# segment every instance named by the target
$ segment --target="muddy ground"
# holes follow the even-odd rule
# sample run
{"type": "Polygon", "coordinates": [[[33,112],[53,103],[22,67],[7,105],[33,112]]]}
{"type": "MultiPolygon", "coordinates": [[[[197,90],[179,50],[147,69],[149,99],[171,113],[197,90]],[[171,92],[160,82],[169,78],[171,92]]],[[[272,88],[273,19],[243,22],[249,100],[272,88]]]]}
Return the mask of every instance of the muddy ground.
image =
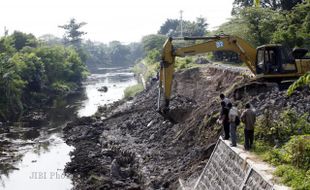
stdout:
{"type": "MultiPolygon", "coordinates": [[[[232,100],[234,87],[249,81],[247,69],[241,68],[234,68],[223,66],[215,65],[187,70],[176,73],[173,86],[173,93],[170,106],[170,114],[172,119],[168,120],[156,112],[157,84],[151,86],[128,102],[124,101],[117,102],[107,107],[101,107],[95,116],[81,118],[70,123],[64,130],[66,140],[68,144],[72,145],[76,148],[71,154],[72,161],[66,165],[66,172],[73,175],[75,189],[129,189],[133,190],[144,189],[177,189],[179,185],[179,179],[194,181],[202,170],[212,152],[214,144],[221,134],[222,128],[215,123],[220,109],[218,97],[220,93],[227,93],[232,100]]],[[[310,112],[310,104],[309,89],[296,93],[290,98],[286,97],[285,92],[281,92],[274,88],[268,88],[264,90],[259,88],[253,88],[250,93],[244,94],[241,100],[235,100],[234,103],[240,108],[247,102],[251,102],[260,114],[268,107],[279,111],[290,106],[302,112],[310,112]]]]}

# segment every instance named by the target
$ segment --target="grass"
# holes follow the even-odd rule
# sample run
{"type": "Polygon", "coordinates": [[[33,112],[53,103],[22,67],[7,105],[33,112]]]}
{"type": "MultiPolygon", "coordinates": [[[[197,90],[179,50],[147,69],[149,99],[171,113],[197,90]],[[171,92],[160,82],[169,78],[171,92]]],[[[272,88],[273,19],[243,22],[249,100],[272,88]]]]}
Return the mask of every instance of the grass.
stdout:
{"type": "Polygon", "coordinates": [[[138,84],[131,86],[127,87],[124,91],[124,97],[126,98],[133,97],[138,93],[142,91],[144,90],[142,89],[144,89],[142,84],[138,84]]]}
{"type": "MultiPolygon", "coordinates": [[[[274,174],[280,178],[280,182],[297,190],[306,190],[310,189],[310,124],[308,120],[308,114],[300,115],[293,110],[284,110],[278,118],[268,117],[272,114],[268,111],[263,115],[258,118],[255,128],[255,137],[254,146],[252,152],[254,153],[263,160],[275,166],[276,170],[274,174]]],[[[240,125],[238,128],[239,143],[244,144],[244,131],[243,133],[244,126],[240,125]]]]}

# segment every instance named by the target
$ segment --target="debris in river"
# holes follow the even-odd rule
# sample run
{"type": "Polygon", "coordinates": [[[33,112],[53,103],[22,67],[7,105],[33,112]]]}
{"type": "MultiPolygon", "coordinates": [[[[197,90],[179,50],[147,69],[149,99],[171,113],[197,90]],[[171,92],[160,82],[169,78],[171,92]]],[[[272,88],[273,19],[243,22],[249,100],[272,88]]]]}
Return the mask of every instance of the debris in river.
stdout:
{"type": "Polygon", "coordinates": [[[104,86],[100,88],[99,87],[98,91],[103,92],[107,92],[108,90],[107,86],[104,86]]]}

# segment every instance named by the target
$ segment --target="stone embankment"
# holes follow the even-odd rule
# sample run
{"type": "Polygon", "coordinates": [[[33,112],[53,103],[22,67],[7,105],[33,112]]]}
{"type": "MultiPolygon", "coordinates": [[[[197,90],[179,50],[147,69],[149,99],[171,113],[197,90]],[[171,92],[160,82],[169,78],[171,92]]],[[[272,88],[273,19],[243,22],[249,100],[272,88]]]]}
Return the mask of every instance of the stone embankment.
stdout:
{"type": "Polygon", "coordinates": [[[196,182],[194,186],[186,189],[203,190],[207,189],[210,190],[235,190],[233,189],[252,190],[254,189],[259,190],[281,190],[290,189],[287,187],[278,185],[274,183],[272,172],[276,169],[275,168],[261,161],[254,155],[244,150],[240,145],[237,147],[229,147],[229,141],[225,141],[220,138],[217,143],[213,152],[209,160],[199,178],[196,182]]]}

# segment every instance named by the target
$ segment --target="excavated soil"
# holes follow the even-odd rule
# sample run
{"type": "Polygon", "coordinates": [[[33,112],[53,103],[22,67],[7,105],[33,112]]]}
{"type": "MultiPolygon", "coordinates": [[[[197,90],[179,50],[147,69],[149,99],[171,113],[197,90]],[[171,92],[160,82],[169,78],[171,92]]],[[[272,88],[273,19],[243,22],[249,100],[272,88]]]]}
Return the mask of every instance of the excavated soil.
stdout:
{"type": "MultiPolygon", "coordinates": [[[[67,125],[64,131],[67,143],[74,146],[75,150],[71,154],[71,162],[67,164],[65,171],[73,176],[75,189],[129,189],[133,190],[146,189],[177,189],[179,185],[179,179],[194,179],[199,175],[211,154],[216,141],[221,134],[222,128],[215,123],[220,111],[219,100],[219,94],[224,92],[232,98],[233,87],[237,84],[242,84],[249,80],[246,68],[235,68],[224,66],[214,65],[205,67],[196,68],[176,73],[173,86],[173,94],[170,106],[170,113],[171,119],[167,120],[156,111],[157,95],[158,91],[157,84],[151,86],[128,102],[120,101],[106,107],[101,107],[94,116],[81,118],[67,125]]],[[[310,112],[309,89],[296,93],[291,97],[286,97],[285,93],[272,88],[268,91],[261,91],[256,89],[246,95],[240,100],[233,102],[240,108],[246,102],[251,102],[257,109],[258,114],[271,107],[277,110],[292,107],[302,112],[310,112]]]]}

